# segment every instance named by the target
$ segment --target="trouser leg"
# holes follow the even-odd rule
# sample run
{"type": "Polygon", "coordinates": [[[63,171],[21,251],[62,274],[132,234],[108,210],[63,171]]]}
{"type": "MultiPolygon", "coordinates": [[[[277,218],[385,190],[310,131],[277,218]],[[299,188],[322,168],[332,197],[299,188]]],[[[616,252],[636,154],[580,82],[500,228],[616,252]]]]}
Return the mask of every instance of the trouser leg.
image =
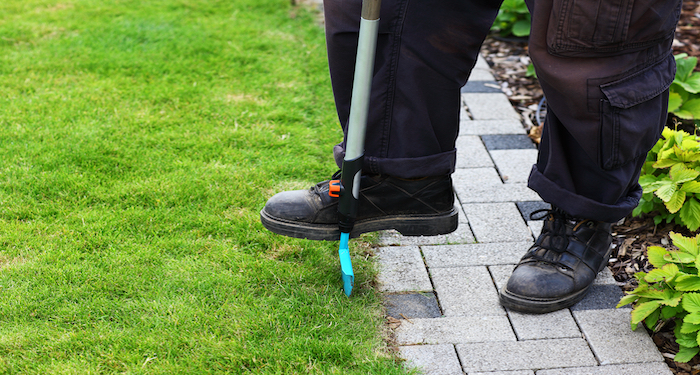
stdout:
{"type": "Polygon", "coordinates": [[[610,1],[588,0],[527,0],[533,17],[529,47],[531,56],[547,101],[548,109],[539,156],[530,176],[529,185],[545,200],[575,216],[611,222],[616,221],[630,213],[637,204],[642,193],[637,180],[646,154],[659,137],[667,116],[668,88],[674,77],[675,66],[671,51],[672,34],[680,12],[680,0],[622,0],[610,1]]]}
{"type": "MultiPolygon", "coordinates": [[[[460,98],[459,90],[464,85],[475,62],[481,45],[500,6],[500,0],[473,0],[427,1],[383,0],[365,147],[365,172],[407,178],[446,175],[454,171],[456,158],[455,141],[458,135],[460,98]]],[[[346,129],[350,105],[361,0],[324,0],[330,73],[336,105],[341,125],[346,129]]],[[[334,148],[336,162],[340,165],[344,154],[344,142],[334,148]]]]}

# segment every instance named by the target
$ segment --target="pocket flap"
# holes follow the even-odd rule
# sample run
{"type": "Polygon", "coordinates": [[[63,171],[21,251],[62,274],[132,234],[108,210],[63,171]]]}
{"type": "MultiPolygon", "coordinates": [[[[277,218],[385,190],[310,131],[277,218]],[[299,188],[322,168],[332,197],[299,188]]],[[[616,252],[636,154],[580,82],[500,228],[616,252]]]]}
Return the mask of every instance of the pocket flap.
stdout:
{"type": "Polygon", "coordinates": [[[668,57],[659,62],[632,75],[619,80],[599,86],[613,107],[626,109],[651,99],[664,92],[671,84],[675,76],[675,60],[670,54],[668,57]]]}

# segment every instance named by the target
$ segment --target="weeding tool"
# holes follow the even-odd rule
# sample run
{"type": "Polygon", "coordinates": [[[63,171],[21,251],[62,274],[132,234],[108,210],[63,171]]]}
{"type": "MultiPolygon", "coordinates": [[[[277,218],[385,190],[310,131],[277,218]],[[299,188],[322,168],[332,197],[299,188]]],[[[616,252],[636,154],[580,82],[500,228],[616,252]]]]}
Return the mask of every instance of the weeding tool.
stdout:
{"type": "Polygon", "coordinates": [[[350,296],[354,283],[354,274],[351,261],[348,242],[357,216],[359,201],[360,182],[364,153],[364,147],[372,79],[377,41],[381,0],[363,0],[356,60],[347,133],[345,156],[341,168],[341,179],[331,181],[329,194],[339,197],[338,211],[340,235],[339,256],[341,267],[341,272],[345,295],[350,296]]]}

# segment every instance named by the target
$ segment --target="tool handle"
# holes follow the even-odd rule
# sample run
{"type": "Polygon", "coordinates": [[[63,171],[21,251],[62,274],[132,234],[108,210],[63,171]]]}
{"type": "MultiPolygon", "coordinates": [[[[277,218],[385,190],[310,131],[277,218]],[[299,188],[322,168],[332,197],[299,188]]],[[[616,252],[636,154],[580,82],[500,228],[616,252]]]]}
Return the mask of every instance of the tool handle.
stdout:
{"type": "Polygon", "coordinates": [[[349,233],[353,228],[358,209],[361,171],[364,158],[364,148],[372,80],[377,41],[381,0],[363,0],[362,7],[362,14],[358,39],[358,47],[354,74],[350,113],[348,123],[345,155],[342,167],[341,182],[343,192],[340,196],[338,209],[340,232],[349,233]]]}
{"type": "Polygon", "coordinates": [[[362,5],[362,10],[361,17],[368,20],[378,20],[380,16],[381,0],[363,0],[362,5]]]}

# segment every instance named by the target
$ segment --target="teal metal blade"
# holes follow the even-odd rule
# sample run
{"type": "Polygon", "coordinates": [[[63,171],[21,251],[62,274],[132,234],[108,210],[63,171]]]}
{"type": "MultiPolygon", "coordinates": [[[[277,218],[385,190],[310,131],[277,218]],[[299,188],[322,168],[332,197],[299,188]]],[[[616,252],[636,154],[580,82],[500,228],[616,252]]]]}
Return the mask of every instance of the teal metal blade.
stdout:
{"type": "Polygon", "coordinates": [[[339,256],[341,267],[341,274],[343,282],[344,287],[344,291],[347,296],[350,296],[352,289],[354,285],[354,275],[350,256],[349,251],[349,233],[341,233],[339,249],[339,256]]]}

